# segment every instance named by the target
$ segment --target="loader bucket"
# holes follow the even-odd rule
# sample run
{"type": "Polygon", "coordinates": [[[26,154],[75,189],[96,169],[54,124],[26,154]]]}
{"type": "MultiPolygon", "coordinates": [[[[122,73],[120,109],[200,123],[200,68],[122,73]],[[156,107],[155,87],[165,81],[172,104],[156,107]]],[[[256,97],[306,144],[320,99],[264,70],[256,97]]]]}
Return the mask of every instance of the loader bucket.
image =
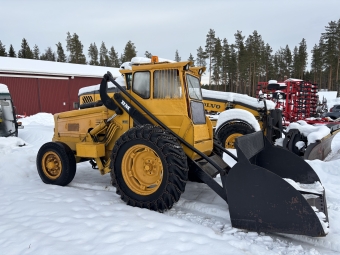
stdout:
{"type": "Polygon", "coordinates": [[[300,157],[288,151],[270,144],[261,131],[237,138],[235,146],[237,151],[238,161],[230,170],[227,176],[221,178],[226,178],[226,188],[232,226],[238,228],[261,232],[273,232],[295,234],[312,236],[316,237],[325,236],[328,231],[328,219],[325,192],[317,175],[313,169],[300,157]],[[292,186],[299,185],[298,190],[292,186]]]}

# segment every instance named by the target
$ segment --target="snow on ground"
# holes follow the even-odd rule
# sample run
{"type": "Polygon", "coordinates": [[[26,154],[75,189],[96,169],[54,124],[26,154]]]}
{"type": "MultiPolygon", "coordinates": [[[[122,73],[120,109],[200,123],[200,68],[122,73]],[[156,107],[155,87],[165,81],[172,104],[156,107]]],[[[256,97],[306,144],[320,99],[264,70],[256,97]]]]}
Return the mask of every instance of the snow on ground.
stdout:
{"type": "MultiPolygon", "coordinates": [[[[51,140],[53,133],[53,116],[46,113],[41,113],[20,120],[26,128],[19,130],[19,138],[0,138],[0,254],[10,255],[75,254],[89,255],[96,254],[191,254],[302,254],[340,254],[340,197],[340,159],[330,158],[328,162],[314,161],[307,161],[316,171],[326,189],[330,222],[330,232],[326,237],[314,238],[303,236],[271,234],[247,232],[231,227],[227,204],[205,184],[188,182],[184,193],[178,203],[169,211],[163,214],[143,209],[127,206],[115,192],[115,188],[110,185],[110,175],[102,176],[86,162],[78,164],[75,179],[66,187],[47,185],[40,180],[36,168],[36,154],[42,144],[51,140]]],[[[333,142],[340,143],[340,139],[334,138],[333,142]]],[[[340,148],[338,144],[334,148],[340,148]]]]}

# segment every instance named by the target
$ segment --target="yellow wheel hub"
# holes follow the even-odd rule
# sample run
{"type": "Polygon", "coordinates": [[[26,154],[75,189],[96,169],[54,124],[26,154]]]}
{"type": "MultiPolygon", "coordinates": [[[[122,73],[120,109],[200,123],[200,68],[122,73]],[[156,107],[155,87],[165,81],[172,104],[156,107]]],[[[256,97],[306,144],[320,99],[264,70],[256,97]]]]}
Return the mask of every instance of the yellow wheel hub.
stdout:
{"type": "Polygon", "coordinates": [[[128,149],[123,157],[122,162],[122,172],[123,178],[127,186],[135,193],[141,195],[149,195],[153,193],[158,189],[161,184],[163,176],[163,166],[161,160],[156,152],[149,147],[144,145],[135,145],[128,149]]]}
{"type": "Polygon", "coordinates": [[[61,161],[59,157],[55,152],[49,151],[44,154],[42,160],[42,169],[45,176],[52,180],[54,180],[58,178],[61,174],[62,170],[62,165],[61,161]]]}
{"type": "Polygon", "coordinates": [[[235,145],[235,139],[238,137],[242,136],[244,134],[239,133],[235,133],[233,134],[232,134],[228,137],[227,138],[225,142],[225,148],[230,149],[235,149],[234,143],[235,145]]]}

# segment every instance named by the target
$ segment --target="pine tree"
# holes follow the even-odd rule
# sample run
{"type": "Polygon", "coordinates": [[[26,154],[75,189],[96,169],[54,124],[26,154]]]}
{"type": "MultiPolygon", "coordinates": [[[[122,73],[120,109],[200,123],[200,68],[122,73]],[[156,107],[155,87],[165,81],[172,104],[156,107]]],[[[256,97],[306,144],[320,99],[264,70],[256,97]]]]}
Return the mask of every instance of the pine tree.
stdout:
{"type": "Polygon", "coordinates": [[[1,39],[0,42],[0,56],[2,56],[7,57],[7,53],[5,47],[6,46],[2,44],[1,39]]]}
{"type": "Polygon", "coordinates": [[[230,91],[235,92],[237,92],[237,88],[238,74],[238,63],[237,61],[238,55],[236,51],[237,47],[233,44],[231,44],[230,47],[231,56],[229,66],[230,79],[229,77],[230,83],[230,91]]]}
{"type": "Polygon", "coordinates": [[[222,48],[221,41],[218,37],[217,39],[216,37],[214,47],[212,52],[211,59],[212,65],[211,63],[212,69],[212,77],[211,77],[215,85],[215,89],[218,90],[220,90],[220,84],[221,74],[222,56],[222,48]]]}
{"type": "Polygon", "coordinates": [[[109,55],[109,60],[111,65],[109,66],[115,67],[119,67],[119,63],[120,65],[119,61],[118,52],[116,52],[113,46],[110,48],[109,55]]]}
{"type": "Polygon", "coordinates": [[[66,47],[68,52],[70,52],[69,61],[71,63],[82,64],[86,64],[86,58],[84,54],[83,53],[83,46],[80,40],[79,41],[79,37],[75,32],[72,37],[68,31],[66,40],[67,44],[66,47]]]}
{"type": "Polygon", "coordinates": [[[102,66],[112,66],[110,62],[109,56],[108,55],[108,51],[106,47],[104,42],[101,43],[99,58],[99,65],[102,66]]]}
{"type": "Polygon", "coordinates": [[[327,84],[328,82],[328,89],[330,90],[334,89],[333,87],[334,75],[337,71],[338,63],[339,63],[338,56],[340,56],[338,52],[337,53],[340,42],[340,28],[336,21],[332,21],[327,24],[329,25],[325,27],[326,32],[322,34],[321,39],[322,37],[323,43],[322,47],[324,59],[323,60],[325,64],[325,68],[328,73],[327,84]]]}
{"type": "Polygon", "coordinates": [[[295,46],[293,52],[293,58],[292,73],[292,77],[297,78],[301,78],[299,74],[300,67],[299,54],[297,46],[295,46]]]}
{"type": "Polygon", "coordinates": [[[150,52],[146,51],[145,54],[146,59],[147,58],[151,58],[152,56],[152,54],[150,52]]]}
{"type": "Polygon", "coordinates": [[[212,29],[210,29],[206,37],[206,43],[205,50],[208,56],[209,60],[209,90],[211,85],[211,81],[212,63],[212,56],[214,48],[216,38],[215,37],[215,31],[212,29]]]}
{"type": "Polygon", "coordinates": [[[35,44],[33,48],[33,59],[37,59],[37,61],[40,57],[40,51],[37,45],[35,44]]]}
{"type": "Polygon", "coordinates": [[[132,42],[130,41],[128,41],[125,47],[124,52],[121,59],[121,63],[127,62],[131,61],[132,58],[136,56],[137,53],[136,48],[132,42]]]}
{"type": "Polygon", "coordinates": [[[275,73],[274,70],[272,53],[273,51],[269,44],[267,43],[262,51],[262,59],[263,71],[265,74],[264,80],[261,81],[268,81],[271,79],[269,78],[275,77],[275,73]]]}
{"type": "MultiPolygon", "coordinates": [[[[222,49],[222,53],[221,70],[221,81],[223,85],[224,83],[224,91],[227,91],[228,78],[230,77],[230,67],[229,69],[231,57],[231,52],[230,47],[226,38],[223,39],[222,49]]],[[[229,89],[230,91],[230,88],[229,89]]]]}
{"type": "Polygon", "coordinates": [[[51,61],[56,61],[56,57],[54,52],[53,52],[51,47],[48,47],[45,51],[45,53],[41,55],[40,59],[42,60],[51,61]]]}
{"type": "Polygon", "coordinates": [[[190,54],[188,60],[189,61],[191,61],[192,62],[192,66],[195,66],[195,60],[191,53],[190,54]]]}
{"type": "Polygon", "coordinates": [[[307,66],[307,61],[308,57],[307,48],[306,40],[303,38],[299,45],[298,52],[299,67],[298,74],[300,79],[304,79],[304,73],[307,66]]]}
{"type": "Polygon", "coordinates": [[[288,45],[286,45],[286,48],[284,50],[284,56],[283,58],[284,62],[283,62],[285,70],[285,77],[286,75],[288,79],[291,76],[292,64],[293,63],[292,58],[292,54],[290,49],[288,45]]]}
{"type": "Polygon", "coordinates": [[[256,30],[255,30],[251,36],[250,34],[245,43],[247,58],[248,72],[247,83],[246,83],[248,87],[248,94],[252,96],[255,96],[255,84],[257,84],[259,79],[262,61],[262,56],[261,52],[264,48],[264,43],[262,39],[261,34],[260,36],[256,30]]]}
{"type": "Polygon", "coordinates": [[[11,43],[10,45],[9,52],[8,56],[11,57],[17,57],[16,53],[11,43]]]}
{"type": "Polygon", "coordinates": [[[237,63],[236,84],[236,92],[239,93],[244,93],[243,90],[243,84],[244,86],[247,79],[247,74],[248,62],[247,53],[244,44],[244,38],[246,38],[242,35],[242,31],[236,30],[238,31],[234,34],[235,38],[235,47],[238,51],[237,52],[237,63]]]}
{"type": "Polygon", "coordinates": [[[337,23],[336,36],[336,42],[337,40],[336,47],[336,54],[337,60],[336,73],[335,82],[337,87],[338,95],[340,94],[340,74],[339,76],[340,70],[340,18],[337,23]]]}
{"type": "Polygon", "coordinates": [[[59,42],[56,44],[57,48],[57,62],[66,62],[67,59],[65,54],[64,51],[64,50],[61,43],[59,42]]]}
{"type": "Polygon", "coordinates": [[[181,57],[179,55],[178,50],[176,50],[175,55],[175,59],[174,60],[178,62],[182,61],[181,60],[181,57]]]}
{"type": "Polygon", "coordinates": [[[201,66],[206,67],[206,59],[208,58],[207,54],[203,49],[201,46],[197,49],[197,53],[196,64],[197,66],[201,66]]]}
{"type": "Polygon", "coordinates": [[[91,43],[88,50],[88,55],[90,58],[89,66],[90,65],[99,65],[98,58],[98,49],[95,43],[91,43]]]}
{"type": "Polygon", "coordinates": [[[21,48],[18,53],[18,58],[22,58],[33,59],[33,52],[32,52],[26,39],[24,37],[21,44],[21,48]]]}
{"type": "MultiPolygon", "coordinates": [[[[313,79],[314,83],[318,83],[318,80],[320,85],[321,85],[322,66],[322,53],[320,47],[316,44],[315,44],[312,50],[311,65],[311,71],[313,74],[313,79]]],[[[321,88],[320,86],[319,88],[321,88]]]]}

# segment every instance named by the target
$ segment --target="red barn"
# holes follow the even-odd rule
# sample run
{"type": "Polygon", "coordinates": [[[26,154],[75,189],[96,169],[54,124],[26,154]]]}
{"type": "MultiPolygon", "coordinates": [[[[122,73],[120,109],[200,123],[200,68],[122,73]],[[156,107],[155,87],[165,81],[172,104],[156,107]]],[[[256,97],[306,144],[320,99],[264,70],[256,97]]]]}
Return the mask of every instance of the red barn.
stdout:
{"type": "Polygon", "coordinates": [[[91,85],[99,84],[104,74],[109,70],[115,78],[120,75],[119,68],[85,65],[36,60],[6,57],[0,57],[0,83],[7,85],[15,105],[17,114],[22,115],[32,115],[41,112],[54,113],[66,111],[78,108],[78,92],[80,88],[91,85]]]}

